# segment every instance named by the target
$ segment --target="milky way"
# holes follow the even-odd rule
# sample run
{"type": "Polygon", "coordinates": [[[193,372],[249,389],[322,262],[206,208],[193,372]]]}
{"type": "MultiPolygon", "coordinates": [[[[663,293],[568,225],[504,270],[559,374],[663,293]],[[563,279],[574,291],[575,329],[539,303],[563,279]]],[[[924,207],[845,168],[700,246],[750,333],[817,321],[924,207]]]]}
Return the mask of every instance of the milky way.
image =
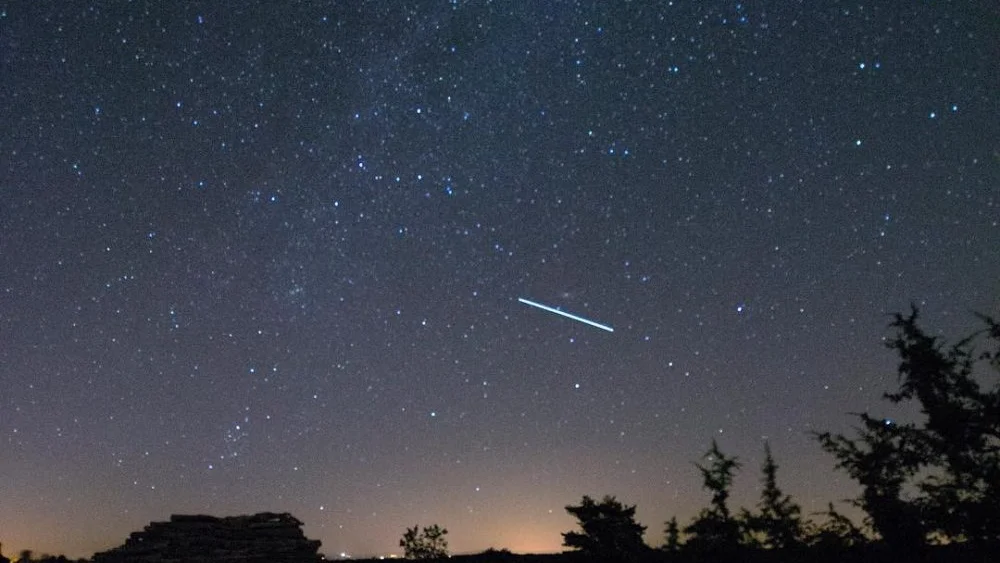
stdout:
{"type": "Polygon", "coordinates": [[[995,3],[525,2],[11,2],[0,8],[0,539],[7,554],[23,549],[81,557],[122,543],[130,532],[175,513],[292,512],[328,554],[391,554],[407,525],[443,525],[455,553],[505,547],[518,552],[558,551],[573,521],[563,508],[586,494],[633,502],[654,546],[671,515],[685,522],[709,502],[694,463],[715,439],[745,467],[735,482],[734,506],[756,503],[765,439],[774,448],[780,485],[810,513],[858,491],[809,436],[813,430],[848,430],[854,411],[907,419],[879,396],[895,379],[894,359],[883,343],[891,313],[918,304],[930,332],[957,339],[978,326],[971,311],[1000,311],[1000,134],[995,3]],[[522,305],[520,295],[614,327],[611,333],[522,305]]]}

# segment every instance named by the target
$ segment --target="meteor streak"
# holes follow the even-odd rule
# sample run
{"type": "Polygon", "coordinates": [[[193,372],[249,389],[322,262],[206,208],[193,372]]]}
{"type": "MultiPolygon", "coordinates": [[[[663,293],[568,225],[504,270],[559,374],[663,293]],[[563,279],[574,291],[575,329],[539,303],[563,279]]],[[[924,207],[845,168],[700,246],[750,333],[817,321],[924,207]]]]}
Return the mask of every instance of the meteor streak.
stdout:
{"type": "Polygon", "coordinates": [[[518,301],[524,304],[534,307],[569,318],[609,332],[614,332],[613,328],[607,325],[601,324],[579,316],[551,307],[519,297],[518,301]]]}

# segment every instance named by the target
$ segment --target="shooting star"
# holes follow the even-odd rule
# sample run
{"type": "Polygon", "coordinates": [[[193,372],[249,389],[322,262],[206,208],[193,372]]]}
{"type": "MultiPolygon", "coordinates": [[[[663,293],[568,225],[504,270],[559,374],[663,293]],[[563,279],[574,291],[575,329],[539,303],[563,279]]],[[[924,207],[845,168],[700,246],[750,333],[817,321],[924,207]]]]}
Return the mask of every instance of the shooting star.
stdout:
{"type": "Polygon", "coordinates": [[[598,323],[582,317],[551,307],[519,297],[518,301],[524,304],[534,307],[569,318],[609,332],[614,332],[613,328],[610,326],[598,323]]]}

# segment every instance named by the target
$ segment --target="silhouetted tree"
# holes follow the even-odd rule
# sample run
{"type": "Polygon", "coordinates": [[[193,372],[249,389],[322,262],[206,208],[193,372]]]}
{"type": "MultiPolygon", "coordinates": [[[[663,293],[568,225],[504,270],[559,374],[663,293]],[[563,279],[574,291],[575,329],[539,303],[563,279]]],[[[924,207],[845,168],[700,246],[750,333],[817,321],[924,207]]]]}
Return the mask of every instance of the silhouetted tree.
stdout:
{"type": "Polygon", "coordinates": [[[896,313],[892,324],[898,335],[886,344],[899,355],[899,392],[885,394],[885,398],[895,403],[917,400],[925,419],[922,425],[911,423],[896,424],[892,421],[859,414],[862,425],[854,439],[828,433],[815,434],[821,446],[837,458],[837,467],[844,469],[862,485],[863,491],[857,502],[868,514],[871,526],[889,544],[899,549],[923,543],[930,532],[955,540],[1000,541],[1000,386],[984,392],[974,375],[974,367],[980,360],[1000,370],[1000,326],[991,318],[981,316],[991,349],[978,354],[971,348],[977,333],[947,348],[938,338],[929,336],[917,325],[918,311],[914,307],[908,317],[896,313]],[[911,500],[901,498],[902,489],[919,473],[928,476],[915,484],[922,495],[911,500]]]}
{"type": "Polygon", "coordinates": [[[739,521],[732,516],[727,503],[733,478],[740,465],[736,457],[728,457],[719,450],[717,443],[713,438],[711,449],[703,457],[709,461],[708,466],[696,464],[702,475],[704,482],[703,487],[713,493],[710,507],[703,510],[684,531],[689,536],[685,545],[696,550],[728,550],[736,548],[740,543],[741,533],[739,521]]]}
{"type": "Polygon", "coordinates": [[[613,496],[605,496],[600,503],[585,495],[580,505],[565,507],[567,511],[577,519],[582,532],[571,531],[562,534],[565,546],[576,549],[605,561],[636,561],[648,550],[642,539],[646,527],[635,522],[635,505],[630,506],[624,505],[613,496]]]}
{"type": "Polygon", "coordinates": [[[824,522],[812,530],[807,541],[812,546],[824,551],[849,548],[862,545],[868,541],[860,529],[847,517],[837,511],[831,501],[826,512],[816,513],[826,517],[824,522]]]}
{"type": "Polygon", "coordinates": [[[803,544],[804,532],[800,515],[802,510],[788,495],[784,495],[777,485],[776,480],[777,465],[774,460],[769,444],[765,442],[765,460],[762,466],[763,480],[763,488],[757,514],[745,512],[743,519],[747,524],[749,531],[758,540],[761,547],[776,549],[792,547],[803,544]]]}
{"type": "Polygon", "coordinates": [[[917,325],[918,311],[915,307],[907,317],[896,313],[892,326],[897,329],[897,336],[887,344],[899,354],[901,361],[898,371],[900,384],[899,393],[887,393],[885,397],[895,403],[917,399],[927,420],[921,428],[907,427],[903,430],[917,435],[931,454],[924,462],[939,469],[918,485],[925,496],[919,501],[931,530],[955,539],[1000,540],[1000,386],[994,386],[992,391],[984,392],[974,375],[976,361],[985,360],[996,369],[1000,369],[1000,326],[991,317],[979,316],[987,326],[984,332],[994,349],[978,354],[973,349],[976,333],[947,348],[940,339],[928,335],[917,325]]]}
{"type": "Polygon", "coordinates": [[[665,533],[666,541],[662,549],[668,552],[674,553],[679,551],[681,546],[680,539],[680,531],[676,517],[672,517],[666,524],[665,533]]]}
{"type": "Polygon", "coordinates": [[[31,563],[33,555],[33,551],[29,549],[23,549],[19,554],[18,563],[31,563]]]}
{"type": "Polygon", "coordinates": [[[417,525],[407,529],[398,545],[404,548],[404,554],[407,559],[435,559],[448,557],[448,543],[444,536],[449,532],[436,524],[419,530],[417,525]]]}
{"type": "Polygon", "coordinates": [[[836,467],[844,470],[863,487],[861,497],[853,502],[868,514],[868,523],[892,548],[899,550],[911,549],[923,543],[925,535],[920,522],[917,504],[901,497],[903,485],[919,468],[923,460],[921,449],[910,432],[902,432],[892,421],[875,419],[863,413],[858,415],[863,425],[856,429],[858,440],[851,440],[842,435],[832,435],[827,432],[815,434],[822,448],[837,458],[836,467]]]}

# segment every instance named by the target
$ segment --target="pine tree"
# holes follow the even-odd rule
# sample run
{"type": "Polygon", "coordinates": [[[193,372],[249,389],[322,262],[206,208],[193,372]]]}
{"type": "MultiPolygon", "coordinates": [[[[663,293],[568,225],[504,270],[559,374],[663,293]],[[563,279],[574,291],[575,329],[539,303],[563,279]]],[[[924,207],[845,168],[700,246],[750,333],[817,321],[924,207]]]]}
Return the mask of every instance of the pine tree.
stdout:
{"type": "Polygon", "coordinates": [[[765,442],[765,459],[762,469],[764,486],[758,506],[759,514],[749,514],[745,517],[752,532],[761,535],[761,547],[777,549],[793,547],[802,544],[804,533],[802,522],[800,517],[801,509],[788,495],[784,495],[777,485],[776,480],[777,465],[774,460],[769,444],[765,442]]]}
{"type": "Polygon", "coordinates": [[[826,432],[815,434],[822,447],[837,458],[837,465],[862,485],[862,496],[855,502],[867,512],[870,525],[889,544],[900,549],[922,544],[930,532],[954,541],[968,540],[986,542],[1000,540],[1000,384],[985,392],[973,372],[981,361],[1000,372],[1000,325],[990,317],[982,316],[990,350],[976,354],[972,344],[980,334],[973,335],[947,348],[939,338],[927,335],[917,324],[918,312],[915,307],[907,317],[896,313],[892,326],[898,334],[886,344],[899,355],[899,392],[885,394],[885,398],[895,403],[917,401],[925,418],[922,424],[910,422],[901,424],[859,413],[861,424],[854,439],[826,432]],[[902,498],[902,491],[907,484],[915,484],[922,495],[911,500],[902,498]],[[918,482],[912,481],[917,474],[929,475],[918,482]]]}
{"type": "Polygon", "coordinates": [[[921,450],[912,433],[903,431],[891,421],[875,419],[863,413],[858,415],[864,427],[856,429],[858,438],[853,440],[841,435],[832,435],[828,432],[815,434],[822,448],[837,458],[836,467],[844,470],[862,486],[862,495],[853,502],[868,514],[867,523],[893,548],[900,551],[912,549],[923,543],[925,535],[920,523],[919,508],[912,502],[902,497],[903,486],[920,468],[923,460],[921,450]]]}
{"type": "Polygon", "coordinates": [[[672,517],[666,524],[665,534],[666,542],[662,549],[668,552],[675,553],[679,551],[681,546],[680,541],[680,531],[676,517],[672,517]]]}
{"type": "Polygon", "coordinates": [[[947,348],[938,338],[927,335],[917,324],[918,311],[914,308],[908,316],[896,315],[892,326],[898,330],[896,338],[887,344],[900,355],[899,377],[900,387],[899,393],[887,393],[886,398],[895,403],[917,399],[927,420],[921,428],[908,428],[932,454],[924,463],[942,469],[920,483],[919,487],[925,495],[919,502],[931,530],[959,540],[1000,541],[1000,385],[995,385],[992,391],[984,392],[974,374],[976,362],[984,360],[1000,373],[1000,326],[991,317],[979,316],[987,326],[984,331],[996,350],[976,354],[972,346],[975,334],[947,348]]]}
{"type": "Polygon", "coordinates": [[[703,457],[710,462],[707,466],[696,464],[702,475],[704,483],[703,487],[712,493],[712,500],[709,508],[704,509],[684,531],[689,537],[686,545],[696,550],[706,550],[710,551],[731,550],[739,546],[741,534],[739,522],[732,515],[727,504],[734,475],[740,467],[737,457],[728,457],[720,451],[717,442],[713,439],[711,448],[703,457]]]}

